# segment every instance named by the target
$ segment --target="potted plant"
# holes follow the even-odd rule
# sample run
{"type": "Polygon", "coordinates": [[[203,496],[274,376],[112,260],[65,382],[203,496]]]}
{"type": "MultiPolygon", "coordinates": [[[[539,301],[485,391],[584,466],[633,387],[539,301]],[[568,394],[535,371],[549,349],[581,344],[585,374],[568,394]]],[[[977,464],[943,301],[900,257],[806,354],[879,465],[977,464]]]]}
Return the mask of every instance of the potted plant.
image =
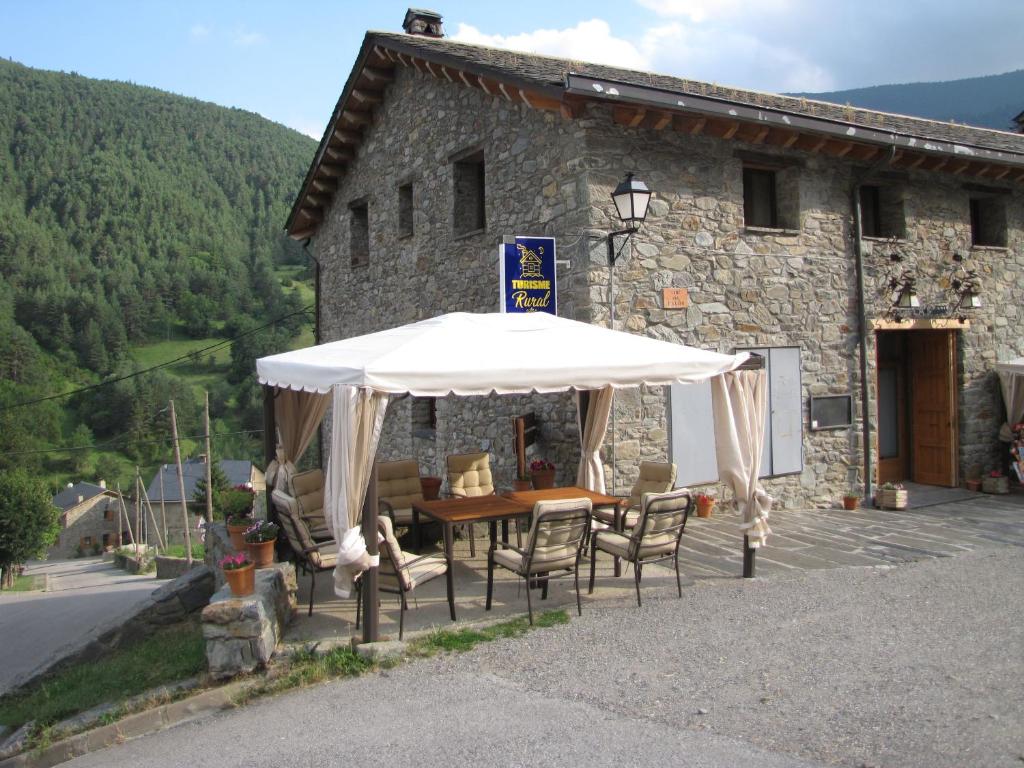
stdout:
{"type": "Polygon", "coordinates": [[[993,469],[982,481],[982,491],[986,493],[995,494],[1007,494],[1009,491],[1009,478],[997,469],[993,469]]]}
{"type": "Polygon", "coordinates": [[[890,482],[886,482],[878,488],[875,499],[878,507],[885,509],[901,510],[907,508],[908,498],[908,493],[901,483],[890,482]]]}
{"type": "Polygon", "coordinates": [[[555,477],[556,467],[552,462],[542,459],[536,459],[530,463],[531,481],[534,489],[539,490],[554,488],[555,483],[555,477]]]}
{"type": "Polygon", "coordinates": [[[709,518],[712,514],[713,509],[717,499],[712,495],[703,492],[697,494],[695,498],[697,509],[697,516],[701,518],[709,518]]]}
{"type": "Polygon", "coordinates": [[[439,498],[440,488],[442,484],[442,478],[434,476],[424,476],[420,478],[421,490],[424,500],[436,500],[439,498]]]}
{"type": "Polygon", "coordinates": [[[860,492],[856,489],[851,488],[843,497],[843,506],[844,510],[855,510],[858,508],[860,501],[860,492]]]}
{"type": "Polygon", "coordinates": [[[249,556],[256,568],[266,568],[274,563],[274,546],[279,530],[277,525],[264,520],[258,520],[247,529],[244,536],[249,556]]]}
{"type": "Polygon", "coordinates": [[[529,491],[532,487],[532,483],[530,477],[526,476],[519,476],[513,480],[513,492],[520,492],[529,491]]]}
{"type": "Polygon", "coordinates": [[[246,543],[244,535],[253,524],[253,519],[251,516],[251,510],[243,512],[236,512],[228,515],[226,521],[226,526],[231,542],[232,546],[236,552],[244,552],[246,548],[246,543]]]}
{"type": "Polygon", "coordinates": [[[253,594],[255,586],[255,567],[253,563],[245,553],[238,553],[233,555],[228,555],[221,559],[219,563],[233,595],[240,597],[253,594]]]}

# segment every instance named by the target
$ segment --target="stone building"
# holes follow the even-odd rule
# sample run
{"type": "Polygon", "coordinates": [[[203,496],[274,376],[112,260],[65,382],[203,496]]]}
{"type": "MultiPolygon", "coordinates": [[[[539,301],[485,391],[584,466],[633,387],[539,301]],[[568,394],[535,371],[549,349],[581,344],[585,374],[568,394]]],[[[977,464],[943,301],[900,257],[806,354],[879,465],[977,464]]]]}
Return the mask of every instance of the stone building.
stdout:
{"type": "MultiPolygon", "coordinates": [[[[1001,404],[991,363],[1024,354],[1024,135],[943,123],[591,64],[459,43],[439,37],[440,22],[410,24],[406,34],[368,33],[287,222],[290,236],[306,241],[317,264],[319,341],[349,337],[453,311],[498,311],[498,245],[513,235],[554,236],[558,244],[557,298],[560,315],[607,326],[613,303],[616,328],[723,352],[754,348],[766,356],[771,384],[771,409],[764,467],[766,489],[783,505],[832,504],[852,485],[864,482],[866,435],[873,477],[952,486],[1000,461],[1001,404]],[[611,299],[608,233],[621,228],[609,193],[631,171],[654,191],[647,219],[616,261],[611,299]]],[[[391,405],[382,442],[383,457],[417,457],[423,473],[442,473],[444,454],[489,448],[501,483],[508,486],[514,467],[510,418],[534,410],[542,422],[540,452],[560,465],[560,482],[572,480],[578,455],[575,414],[569,396],[426,400],[407,398],[391,405]]],[[[709,480],[710,433],[701,425],[703,394],[695,389],[653,388],[618,394],[605,454],[617,491],[629,488],[640,460],[674,458],[686,483],[709,480]]]]}
{"type": "Polygon", "coordinates": [[[98,484],[85,482],[71,483],[52,498],[53,503],[61,512],[59,537],[49,549],[47,555],[48,559],[64,559],[78,556],[97,554],[103,550],[117,546],[120,542],[123,516],[120,511],[120,495],[115,491],[107,488],[105,481],[100,480],[98,484]]]}

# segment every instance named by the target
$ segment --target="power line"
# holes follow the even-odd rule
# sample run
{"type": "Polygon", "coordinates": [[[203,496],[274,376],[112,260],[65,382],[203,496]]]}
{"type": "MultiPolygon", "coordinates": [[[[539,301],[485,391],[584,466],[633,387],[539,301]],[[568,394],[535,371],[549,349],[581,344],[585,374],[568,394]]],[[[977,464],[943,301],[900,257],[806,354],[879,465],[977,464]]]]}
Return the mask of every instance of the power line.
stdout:
{"type": "Polygon", "coordinates": [[[26,406],[68,397],[80,393],[97,389],[115,383],[133,378],[153,371],[171,366],[207,352],[221,348],[247,336],[265,329],[291,317],[308,313],[315,305],[309,305],[300,310],[275,319],[263,325],[241,333],[233,337],[201,349],[195,350],[172,360],[168,361],[118,377],[62,393],[17,403],[0,408],[0,413],[26,406]]]}
{"type": "MultiPolygon", "coordinates": [[[[170,435],[160,439],[132,441],[116,444],[112,441],[91,445],[29,450],[10,453],[5,453],[4,456],[14,456],[55,453],[71,452],[83,450],[104,449],[108,448],[144,445],[170,442],[170,435]]],[[[211,433],[210,437],[230,436],[242,434],[262,434],[264,429],[253,429],[216,433],[211,433]]],[[[179,436],[179,440],[198,439],[205,437],[205,433],[194,435],[179,436]]]]}

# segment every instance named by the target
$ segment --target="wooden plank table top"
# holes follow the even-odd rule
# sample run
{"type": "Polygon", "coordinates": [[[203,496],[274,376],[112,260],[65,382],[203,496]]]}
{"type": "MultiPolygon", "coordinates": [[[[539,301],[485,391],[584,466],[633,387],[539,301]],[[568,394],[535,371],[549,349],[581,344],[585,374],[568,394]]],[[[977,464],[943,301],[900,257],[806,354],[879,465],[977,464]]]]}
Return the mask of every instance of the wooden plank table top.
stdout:
{"type": "Polygon", "coordinates": [[[626,500],[620,497],[601,494],[576,486],[568,487],[557,487],[549,489],[525,491],[509,492],[502,494],[505,498],[532,507],[539,501],[546,501],[585,498],[590,499],[593,506],[615,506],[626,500]]]}
{"type": "Polygon", "coordinates": [[[453,524],[481,522],[487,522],[529,515],[532,511],[533,504],[495,495],[464,497],[414,502],[412,506],[413,510],[442,523],[453,524]]]}

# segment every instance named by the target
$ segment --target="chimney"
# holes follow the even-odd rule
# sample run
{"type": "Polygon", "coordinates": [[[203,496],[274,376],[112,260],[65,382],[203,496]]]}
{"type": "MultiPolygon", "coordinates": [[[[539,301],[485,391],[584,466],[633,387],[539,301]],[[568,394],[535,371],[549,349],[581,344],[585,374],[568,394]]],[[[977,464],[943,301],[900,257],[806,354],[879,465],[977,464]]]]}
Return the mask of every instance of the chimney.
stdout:
{"type": "Polygon", "coordinates": [[[77,503],[80,504],[84,501],[84,496],[82,495],[78,495],[77,498],[77,503]]]}
{"type": "Polygon", "coordinates": [[[107,488],[107,485],[105,479],[100,479],[98,482],[99,487],[105,489],[107,488]]]}
{"type": "Polygon", "coordinates": [[[424,9],[408,8],[403,24],[403,28],[407,34],[436,38],[444,37],[441,15],[434,11],[424,9]]]}

